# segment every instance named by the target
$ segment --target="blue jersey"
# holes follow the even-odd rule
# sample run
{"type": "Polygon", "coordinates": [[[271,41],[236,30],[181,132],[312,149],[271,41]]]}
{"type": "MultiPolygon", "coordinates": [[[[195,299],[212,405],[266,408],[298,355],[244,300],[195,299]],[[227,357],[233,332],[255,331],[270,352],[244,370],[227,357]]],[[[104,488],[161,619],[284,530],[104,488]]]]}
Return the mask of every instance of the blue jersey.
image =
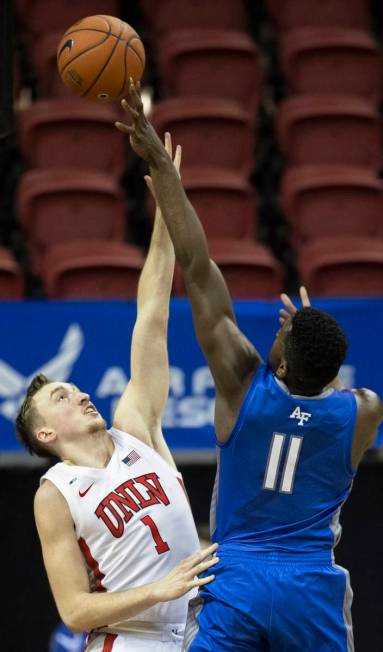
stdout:
{"type": "Polygon", "coordinates": [[[213,540],[221,544],[237,545],[261,552],[275,551],[288,552],[318,552],[331,549],[340,537],[339,512],[350,491],[355,471],[351,463],[351,450],[357,410],[355,397],[351,391],[330,389],[315,397],[292,396],[266,364],[262,364],[256,373],[247,392],[234,428],[227,442],[218,445],[218,463],[216,483],[212,504],[211,517],[213,540]]]}

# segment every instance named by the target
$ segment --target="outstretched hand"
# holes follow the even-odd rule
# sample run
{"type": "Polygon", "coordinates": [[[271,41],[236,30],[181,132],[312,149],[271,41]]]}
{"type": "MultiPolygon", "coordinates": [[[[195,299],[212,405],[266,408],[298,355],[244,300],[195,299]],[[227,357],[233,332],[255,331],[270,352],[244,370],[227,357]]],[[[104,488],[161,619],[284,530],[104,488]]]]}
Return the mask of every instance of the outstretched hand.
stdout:
{"type": "Polygon", "coordinates": [[[150,165],[155,166],[156,162],[162,157],[167,155],[165,148],[150,122],[145,116],[140,91],[140,83],[136,81],[136,85],[131,78],[130,80],[128,100],[124,99],[120,102],[126,113],[130,114],[133,120],[132,124],[126,124],[118,121],[114,124],[121,132],[129,135],[131,145],[134,151],[150,165]]]}
{"type": "MultiPolygon", "coordinates": [[[[173,157],[173,150],[171,134],[166,131],[165,136],[164,143],[166,151],[171,159],[173,160],[173,164],[179,176],[180,176],[180,170],[182,154],[182,149],[180,145],[177,145],[174,157],[174,160],[173,157]]],[[[154,199],[156,200],[154,189],[151,177],[147,174],[144,178],[149,189],[154,199]]]]}
{"type": "MultiPolygon", "coordinates": [[[[279,314],[280,314],[279,319],[280,324],[283,325],[285,321],[294,315],[297,310],[297,308],[287,294],[284,293],[280,295],[281,300],[285,307],[285,308],[280,309],[279,314]]],[[[302,307],[307,307],[311,306],[310,300],[306,288],[303,286],[301,286],[299,292],[302,304],[302,307]]]]}

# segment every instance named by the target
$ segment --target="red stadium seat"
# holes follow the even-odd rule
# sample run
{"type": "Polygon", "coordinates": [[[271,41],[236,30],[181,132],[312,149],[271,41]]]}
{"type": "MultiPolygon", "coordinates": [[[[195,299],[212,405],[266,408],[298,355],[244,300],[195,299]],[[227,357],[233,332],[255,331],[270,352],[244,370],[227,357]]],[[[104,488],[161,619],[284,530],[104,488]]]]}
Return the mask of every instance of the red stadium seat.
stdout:
{"type": "Polygon", "coordinates": [[[67,167],[94,168],[108,173],[119,179],[124,169],[125,136],[112,125],[118,114],[114,107],[90,102],[75,98],[69,99],[54,99],[35,102],[27,109],[18,113],[22,150],[24,158],[32,168],[58,168],[67,167]]]}
{"type": "Polygon", "coordinates": [[[152,118],[153,123],[161,137],[167,131],[171,132],[174,143],[183,145],[183,166],[197,166],[201,164],[208,167],[223,167],[231,169],[246,175],[250,174],[254,164],[253,154],[255,135],[252,121],[248,113],[236,104],[225,100],[208,98],[191,98],[186,97],[166,100],[155,105],[152,118]]]}
{"type": "Polygon", "coordinates": [[[156,39],[162,37],[164,33],[181,29],[192,29],[196,28],[211,29],[232,29],[245,32],[248,27],[248,16],[244,0],[220,0],[218,8],[216,0],[190,0],[186,1],[174,0],[141,0],[140,5],[156,39]]]}
{"type": "Polygon", "coordinates": [[[72,99],[74,95],[62,80],[58,72],[57,65],[57,48],[62,36],[63,30],[44,33],[39,38],[32,41],[28,46],[29,51],[34,71],[36,75],[38,91],[40,97],[49,98],[57,97],[58,98],[68,98],[72,99]]]}
{"type": "Polygon", "coordinates": [[[24,228],[36,270],[38,270],[41,260],[48,246],[74,240],[81,240],[86,243],[93,239],[104,240],[124,240],[124,205],[120,188],[114,179],[99,172],[82,170],[74,173],[72,169],[61,170],[39,170],[26,172],[21,178],[18,194],[18,214],[24,228]]]}
{"type": "Polygon", "coordinates": [[[324,296],[383,296],[383,240],[368,238],[339,237],[335,238],[318,240],[314,243],[304,246],[298,253],[298,266],[301,282],[308,287],[313,295],[324,296]]]}
{"type": "Polygon", "coordinates": [[[369,169],[347,166],[299,166],[288,169],[282,180],[281,195],[284,212],[292,228],[294,244],[299,245],[323,237],[334,237],[346,235],[383,237],[383,184],[369,169]]]}
{"type": "Polygon", "coordinates": [[[339,28],[324,27],[320,28],[304,28],[288,31],[281,36],[281,57],[283,72],[289,93],[348,93],[367,97],[377,104],[381,96],[381,85],[382,67],[381,58],[377,47],[371,36],[365,31],[347,28],[339,28]]]}
{"type": "Polygon", "coordinates": [[[262,79],[262,70],[258,52],[252,39],[246,33],[229,30],[181,30],[177,32],[171,32],[162,39],[158,48],[158,62],[166,88],[172,95],[181,96],[190,95],[215,96],[237,101],[255,117],[261,95],[262,79]]]}
{"type": "Polygon", "coordinates": [[[255,195],[253,189],[242,176],[227,170],[215,168],[182,168],[182,181],[188,197],[202,222],[207,238],[213,238],[250,239],[254,237],[257,218],[255,195]]]}
{"type": "Polygon", "coordinates": [[[370,2],[368,0],[266,0],[266,4],[274,21],[278,28],[285,30],[308,26],[317,27],[329,27],[333,26],[350,27],[354,27],[369,30],[371,23],[370,2]]]}
{"type": "Polygon", "coordinates": [[[16,0],[16,9],[17,15],[24,32],[30,37],[58,30],[64,32],[73,24],[86,16],[100,14],[118,16],[120,9],[120,4],[119,0],[54,0],[54,4],[51,0],[16,0]]]}
{"type": "Polygon", "coordinates": [[[12,255],[7,249],[0,247],[0,301],[9,300],[22,299],[24,296],[24,281],[21,269],[12,255]]]}
{"type": "Polygon", "coordinates": [[[51,298],[64,299],[118,298],[123,299],[136,297],[139,276],[144,263],[144,256],[139,248],[120,242],[89,241],[85,242],[72,242],[55,246],[49,249],[44,260],[43,270],[43,279],[47,295],[51,298]]]}
{"type": "Polygon", "coordinates": [[[348,95],[313,95],[291,96],[281,104],[278,120],[278,131],[280,146],[289,163],[296,164],[328,164],[341,163],[359,166],[366,166],[378,171],[381,164],[381,127],[379,114],[372,104],[362,98],[348,95]]]}
{"type": "MultiPolygon", "coordinates": [[[[209,247],[210,255],[222,272],[232,297],[238,299],[246,299],[261,298],[265,299],[274,298],[282,291],[283,283],[283,274],[280,265],[265,246],[250,240],[209,240],[209,247]]],[[[174,290],[177,295],[185,295],[185,289],[182,274],[177,267],[175,277],[174,290]]]]}

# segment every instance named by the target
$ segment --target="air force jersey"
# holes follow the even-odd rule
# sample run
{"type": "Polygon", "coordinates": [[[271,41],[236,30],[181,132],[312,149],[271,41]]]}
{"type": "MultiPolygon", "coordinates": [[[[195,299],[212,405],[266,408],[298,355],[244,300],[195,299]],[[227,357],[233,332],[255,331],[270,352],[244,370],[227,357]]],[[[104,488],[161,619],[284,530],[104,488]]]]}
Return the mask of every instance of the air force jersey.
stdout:
{"type": "Polygon", "coordinates": [[[351,463],[352,442],[357,410],[355,397],[351,391],[330,389],[315,397],[302,397],[289,394],[286,386],[277,379],[267,364],[261,364],[248,389],[235,426],[227,442],[218,445],[218,463],[216,483],[212,504],[211,517],[213,540],[221,544],[237,545],[262,552],[274,551],[289,552],[317,552],[330,550],[340,538],[339,512],[350,491],[355,472],[351,463]]]}

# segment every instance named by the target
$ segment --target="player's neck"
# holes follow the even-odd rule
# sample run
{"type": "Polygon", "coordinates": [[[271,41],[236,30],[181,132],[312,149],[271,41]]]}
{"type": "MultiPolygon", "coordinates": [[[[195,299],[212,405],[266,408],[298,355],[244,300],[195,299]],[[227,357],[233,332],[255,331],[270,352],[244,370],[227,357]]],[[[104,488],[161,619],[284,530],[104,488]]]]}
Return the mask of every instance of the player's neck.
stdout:
{"type": "Polygon", "coordinates": [[[113,454],[114,446],[112,439],[107,431],[103,430],[96,433],[90,433],[90,436],[80,442],[71,443],[66,447],[61,456],[63,463],[94,468],[105,468],[109,462],[113,454]]]}

